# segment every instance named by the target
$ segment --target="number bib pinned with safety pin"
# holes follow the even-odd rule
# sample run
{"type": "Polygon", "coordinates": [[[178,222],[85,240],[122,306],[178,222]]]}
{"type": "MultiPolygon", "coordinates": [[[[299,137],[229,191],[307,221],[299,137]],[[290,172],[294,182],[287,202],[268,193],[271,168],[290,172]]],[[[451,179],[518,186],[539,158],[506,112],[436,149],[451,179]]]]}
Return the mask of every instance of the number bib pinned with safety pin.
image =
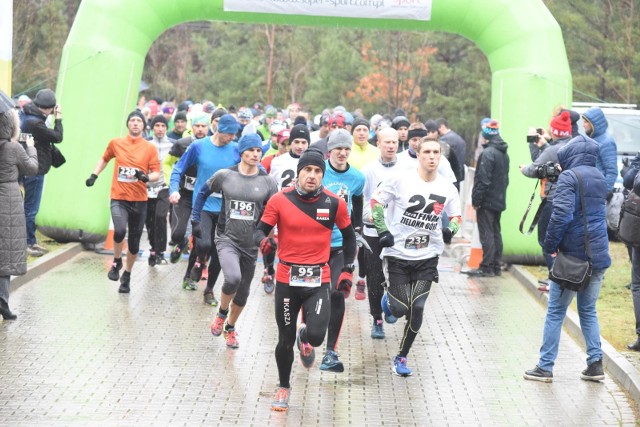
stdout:
{"type": "Polygon", "coordinates": [[[321,286],[322,272],[322,266],[318,265],[302,265],[290,264],[290,273],[289,282],[290,286],[307,287],[317,287],[321,286]]]}
{"type": "Polygon", "coordinates": [[[234,200],[230,200],[230,218],[232,219],[253,221],[254,219],[255,206],[254,202],[250,202],[234,200]]]}
{"type": "Polygon", "coordinates": [[[430,236],[426,233],[418,231],[413,233],[407,237],[405,241],[405,245],[404,245],[406,249],[414,249],[414,250],[426,248],[428,245],[430,240],[430,236]]]}

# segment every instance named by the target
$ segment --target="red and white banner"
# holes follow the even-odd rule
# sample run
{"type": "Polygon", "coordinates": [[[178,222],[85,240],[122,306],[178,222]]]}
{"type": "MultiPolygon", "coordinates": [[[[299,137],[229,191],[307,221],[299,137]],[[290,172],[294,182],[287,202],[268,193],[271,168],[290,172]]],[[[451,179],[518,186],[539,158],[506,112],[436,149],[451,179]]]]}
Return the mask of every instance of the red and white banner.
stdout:
{"type": "Polygon", "coordinates": [[[432,0],[224,0],[224,11],[233,12],[271,13],[275,14],[320,16],[331,17],[364,18],[417,20],[426,21],[431,19],[432,0]]]}

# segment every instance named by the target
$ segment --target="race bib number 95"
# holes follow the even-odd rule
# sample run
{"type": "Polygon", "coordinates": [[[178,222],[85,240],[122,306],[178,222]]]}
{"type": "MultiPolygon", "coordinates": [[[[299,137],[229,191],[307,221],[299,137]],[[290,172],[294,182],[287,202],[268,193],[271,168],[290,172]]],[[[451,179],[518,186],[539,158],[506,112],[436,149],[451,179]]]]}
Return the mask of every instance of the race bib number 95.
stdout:
{"type": "Polygon", "coordinates": [[[322,267],[318,266],[313,266],[291,265],[290,270],[290,286],[317,287],[321,286],[322,267]]]}

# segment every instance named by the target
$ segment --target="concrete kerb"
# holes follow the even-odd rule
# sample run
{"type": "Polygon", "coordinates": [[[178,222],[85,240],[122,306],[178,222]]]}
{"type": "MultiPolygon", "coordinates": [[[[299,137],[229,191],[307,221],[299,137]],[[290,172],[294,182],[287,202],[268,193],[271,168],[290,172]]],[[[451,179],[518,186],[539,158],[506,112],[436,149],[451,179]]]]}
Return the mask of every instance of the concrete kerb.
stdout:
{"type": "MultiPolygon", "coordinates": [[[[609,343],[605,339],[601,337],[601,343],[604,356],[603,365],[610,375],[631,395],[640,410],[640,372],[623,356],[609,343]]],[[[514,277],[536,298],[547,307],[548,301],[548,293],[539,291],[536,278],[521,266],[516,265],[512,265],[509,270],[514,277]]],[[[564,325],[565,329],[580,345],[584,350],[585,346],[584,338],[580,328],[579,315],[572,310],[568,310],[564,325]]]]}
{"type": "Polygon", "coordinates": [[[31,280],[47,272],[53,268],[67,261],[83,251],[83,247],[81,243],[69,243],[47,254],[28,264],[26,275],[13,277],[10,283],[10,292],[14,291],[31,280]]]}

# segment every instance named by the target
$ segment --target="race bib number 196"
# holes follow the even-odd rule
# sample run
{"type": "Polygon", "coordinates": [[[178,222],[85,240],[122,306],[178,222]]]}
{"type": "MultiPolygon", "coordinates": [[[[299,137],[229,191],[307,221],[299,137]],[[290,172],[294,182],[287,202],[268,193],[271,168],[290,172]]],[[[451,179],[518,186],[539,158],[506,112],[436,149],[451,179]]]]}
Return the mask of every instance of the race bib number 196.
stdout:
{"type": "Polygon", "coordinates": [[[318,287],[321,285],[322,267],[318,266],[313,266],[291,265],[290,270],[290,286],[314,287],[318,287]]]}
{"type": "Polygon", "coordinates": [[[243,201],[231,200],[230,203],[230,218],[240,220],[247,220],[251,221],[254,220],[255,205],[254,202],[247,202],[243,201]]]}

